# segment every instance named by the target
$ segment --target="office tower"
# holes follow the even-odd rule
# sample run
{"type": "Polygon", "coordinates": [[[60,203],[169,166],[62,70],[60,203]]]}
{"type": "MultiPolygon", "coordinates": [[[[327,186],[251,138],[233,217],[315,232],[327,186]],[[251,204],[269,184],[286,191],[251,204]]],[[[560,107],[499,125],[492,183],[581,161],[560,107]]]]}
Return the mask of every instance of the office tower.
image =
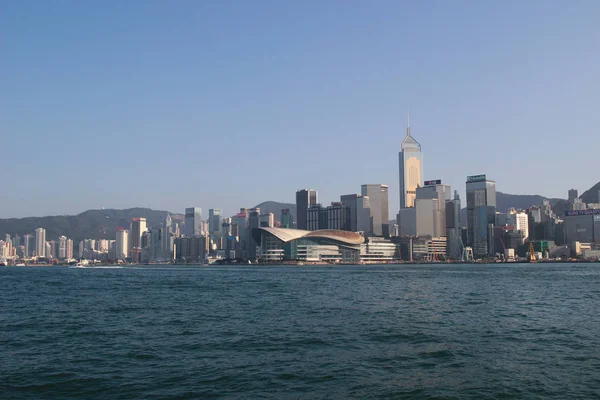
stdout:
{"type": "Polygon", "coordinates": [[[27,234],[23,236],[24,242],[24,251],[25,257],[31,257],[33,254],[35,247],[35,238],[32,234],[27,234]]]}
{"type": "Polygon", "coordinates": [[[132,218],[131,231],[131,241],[130,247],[134,249],[141,249],[142,245],[141,244],[141,240],[143,233],[147,231],[146,224],[146,218],[132,218]]]}
{"type": "Polygon", "coordinates": [[[425,236],[438,237],[436,228],[437,222],[435,219],[435,214],[439,208],[438,199],[421,199],[417,198],[415,201],[416,223],[416,236],[425,236]]]}
{"type": "Polygon", "coordinates": [[[306,216],[307,218],[307,230],[312,231],[327,229],[328,225],[327,214],[327,209],[322,206],[322,205],[318,203],[310,206],[307,210],[306,216]]]}
{"type": "Polygon", "coordinates": [[[494,223],[496,227],[505,227],[507,224],[508,226],[508,218],[507,213],[496,212],[495,217],[495,223],[494,223]]]}
{"type": "Polygon", "coordinates": [[[46,233],[45,229],[41,228],[37,228],[36,230],[35,228],[35,256],[43,258],[44,256],[45,258],[46,242],[46,233]]]}
{"type": "Polygon", "coordinates": [[[372,222],[370,204],[370,198],[367,196],[359,195],[356,199],[356,232],[362,232],[366,233],[372,231],[372,222]]]}
{"type": "Polygon", "coordinates": [[[312,206],[318,204],[318,198],[317,191],[310,189],[301,189],[296,192],[297,224],[297,229],[306,230],[308,229],[308,223],[307,210],[312,206]]]}
{"type": "Polygon", "coordinates": [[[68,239],[66,243],[66,251],[65,258],[68,259],[72,259],[73,257],[73,240],[69,239],[68,239]]]}
{"type": "Polygon", "coordinates": [[[350,231],[351,229],[351,210],[349,206],[345,205],[341,202],[334,202],[326,208],[327,216],[327,229],[350,231]]]}
{"type": "Polygon", "coordinates": [[[400,209],[414,206],[414,202],[416,198],[416,189],[421,183],[423,171],[423,165],[421,149],[421,145],[411,136],[410,124],[410,120],[407,127],[407,133],[401,145],[401,152],[399,152],[399,176],[400,198],[400,209]]]}
{"type": "Polygon", "coordinates": [[[185,208],[185,219],[184,236],[189,237],[201,236],[202,226],[202,212],[201,208],[197,207],[190,208],[185,208]]]}
{"type": "Polygon", "coordinates": [[[211,234],[220,232],[221,224],[221,218],[222,210],[220,209],[209,209],[209,230],[211,234]]]}
{"type": "Polygon", "coordinates": [[[281,224],[281,228],[294,228],[294,221],[293,216],[289,208],[285,208],[287,209],[282,209],[281,220],[280,219],[281,224]]]}
{"type": "Polygon", "coordinates": [[[233,227],[232,218],[229,217],[222,220],[221,229],[221,239],[220,243],[221,249],[231,250],[235,250],[235,237],[233,234],[233,227]]]}
{"type": "Polygon", "coordinates": [[[257,257],[257,249],[258,243],[254,240],[254,236],[251,230],[258,228],[259,226],[260,212],[260,208],[249,208],[248,227],[248,234],[249,236],[248,241],[249,245],[248,250],[248,258],[251,260],[255,260],[257,257]]]}
{"type": "Polygon", "coordinates": [[[350,219],[350,230],[356,232],[371,232],[370,209],[370,197],[357,194],[349,194],[340,196],[341,203],[348,207],[349,207],[350,219]]]}
{"type": "Polygon", "coordinates": [[[451,189],[449,185],[443,185],[440,180],[425,181],[423,187],[416,188],[416,199],[415,208],[417,203],[426,210],[417,210],[417,235],[430,235],[433,237],[441,237],[446,236],[446,217],[445,212],[446,202],[451,200],[451,189]],[[428,200],[436,200],[432,202],[428,200]]]}
{"type": "Polygon", "coordinates": [[[576,189],[570,189],[568,192],[568,201],[571,202],[572,202],[579,197],[578,194],[578,190],[576,189]]]}
{"type": "Polygon", "coordinates": [[[361,195],[369,197],[369,201],[371,214],[371,227],[370,235],[389,237],[389,220],[388,197],[388,185],[380,184],[365,184],[361,186],[361,195]]]}
{"type": "Polygon", "coordinates": [[[45,245],[45,258],[51,259],[52,258],[53,258],[52,250],[52,246],[50,242],[46,242],[45,245]]]}
{"type": "Polygon", "coordinates": [[[488,180],[485,175],[467,176],[466,186],[467,202],[468,240],[468,245],[472,246],[475,257],[482,257],[494,254],[493,237],[493,225],[495,221],[496,205],[496,185],[495,181],[488,180]]]}
{"type": "Polygon", "coordinates": [[[453,199],[446,202],[445,210],[446,218],[447,253],[447,256],[451,259],[458,260],[461,256],[462,249],[461,240],[461,228],[460,224],[461,214],[461,203],[458,191],[455,190],[453,199]]]}
{"type": "Polygon", "coordinates": [[[588,243],[595,243],[596,245],[600,245],[600,209],[591,209],[589,210],[575,210],[566,212],[564,218],[564,242],[572,247],[575,242],[588,243]]]}
{"type": "Polygon", "coordinates": [[[526,241],[529,237],[529,221],[528,214],[523,211],[518,211],[513,208],[507,213],[507,225],[511,227],[515,231],[520,231],[522,234],[522,239],[526,241]]]}
{"type": "Polygon", "coordinates": [[[268,214],[263,214],[259,216],[259,226],[262,227],[270,227],[270,228],[274,227],[275,222],[274,215],[273,213],[266,213],[268,214]]]}
{"type": "Polygon", "coordinates": [[[115,240],[116,252],[115,256],[116,260],[125,261],[129,256],[129,247],[128,243],[129,235],[129,231],[122,228],[118,228],[116,232],[116,242],[115,240]]]}
{"type": "Polygon", "coordinates": [[[172,228],[172,219],[168,213],[162,228],[162,257],[167,260],[172,259],[173,255],[173,244],[174,244],[172,228]]]}
{"type": "Polygon", "coordinates": [[[239,213],[232,217],[232,224],[237,226],[238,248],[240,252],[240,256],[244,258],[248,258],[249,241],[250,235],[248,227],[249,212],[247,208],[241,208],[239,213]]]}

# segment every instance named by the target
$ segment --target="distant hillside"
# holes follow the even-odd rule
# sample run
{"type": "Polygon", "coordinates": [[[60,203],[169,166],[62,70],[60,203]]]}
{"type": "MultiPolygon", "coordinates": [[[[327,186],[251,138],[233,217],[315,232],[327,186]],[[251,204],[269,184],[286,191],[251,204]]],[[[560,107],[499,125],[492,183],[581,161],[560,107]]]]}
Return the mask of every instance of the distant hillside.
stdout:
{"type": "MultiPolygon", "coordinates": [[[[46,240],[56,240],[59,236],[63,235],[73,239],[75,243],[87,238],[100,239],[115,239],[115,229],[122,227],[128,228],[133,217],[146,217],[148,227],[159,225],[165,220],[168,211],[161,211],[144,208],[133,208],[122,210],[109,209],[101,210],[88,210],[78,215],[70,216],[31,217],[18,219],[0,219],[0,238],[4,238],[5,234],[22,236],[29,233],[33,233],[36,228],[46,228],[46,240]]],[[[177,214],[171,214],[174,220],[181,220],[184,216],[177,214]]]]}
{"type": "Polygon", "coordinates": [[[583,193],[580,197],[583,202],[588,203],[600,203],[599,195],[598,191],[600,191],[600,182],[594,185],[594,186],[583,193]]]}
{"type": "MultiPolygon", "coordinates": [[[[501,192],[497,192],[496,196],[497,206],[497,211],[502,212],[507,212],[510,208],[523,209],[527,209],[534,205],[542,205],[543,201],[548,198],[543,196],[537,195],[519,195],[509,194],[501,192]]],[[[563,199],[549,198],[551,204],[554,204],[563,199]]],[[[466,199],[463,200],[463,205],[466,206],[466,199]]]]}
{"type": "Polygon", "coordinates": [[[296,205],[291,203],[284,203],[272,201],[266,201],[259,204],[254,207],[260,208],[262,214],[269,213],[273,213],[276,221],[280,221],[281,217],[281,209],[289,209],[292,214],[295,222],[296,220],[296,205]]]}

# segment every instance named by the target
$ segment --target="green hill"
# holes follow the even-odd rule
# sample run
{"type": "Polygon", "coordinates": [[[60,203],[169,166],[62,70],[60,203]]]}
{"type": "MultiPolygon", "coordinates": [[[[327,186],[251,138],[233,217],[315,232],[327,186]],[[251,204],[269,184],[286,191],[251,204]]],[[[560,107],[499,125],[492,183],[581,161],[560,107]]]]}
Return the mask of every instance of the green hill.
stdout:
{"type": "MultiPolygon", "coordinates": [[[[131,219],[137,217],[146,218],[148,227],[159,225],[165,220],[168,211],[162,211],[143,208],[133,208],[122,210],[111,209],[95,210],[89,210],[75,216],[58,216],[0,219],[0,238],[4,238],[5,234],[22,236],[29,233],[33,233],[36,228],[46,228],[46,240],[56,240],[63,235],[72,239],[76,243],[86,238],[101,239],[115,239],[115,230],[119,227],[129,228],[131,219]]],[[[174,220],[181,220],[184,216],[177,214],[171,214],[174,220]]]]}

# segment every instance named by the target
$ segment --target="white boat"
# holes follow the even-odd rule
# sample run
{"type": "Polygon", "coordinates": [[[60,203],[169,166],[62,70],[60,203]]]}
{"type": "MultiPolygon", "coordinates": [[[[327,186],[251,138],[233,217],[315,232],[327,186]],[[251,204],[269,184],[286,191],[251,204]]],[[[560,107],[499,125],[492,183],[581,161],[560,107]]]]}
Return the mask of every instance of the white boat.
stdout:
{"type": "Polygon", "coordinates": [[[7,266],[8,264],[7,265],[7,260],[3,257],[1,258],[0,259],[0,266],[7,266]]]}
{"type": "Polygon", "coordinates": [[[77,268],[85,268],[89,265],[89,261],[87,260],[81,260],[74,266],[77,268]]]}

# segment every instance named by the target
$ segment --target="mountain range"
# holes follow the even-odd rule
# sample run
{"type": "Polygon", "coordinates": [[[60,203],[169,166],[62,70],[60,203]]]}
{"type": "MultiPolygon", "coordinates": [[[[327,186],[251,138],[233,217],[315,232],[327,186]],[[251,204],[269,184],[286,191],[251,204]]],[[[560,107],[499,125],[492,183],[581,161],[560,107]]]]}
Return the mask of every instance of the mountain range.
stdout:
{"type": "MultiPolygon", "coordinates": [[[[132,218],[139,217],[147,218],[147,227],[160,225],[165,219],[168,212],[164,211],[145,208],[132,208],[121,210],[111,209],[89,210],[77,215],[73,215],[0,219],[0,238],[4,238],[5,234],[22,236],[29,233],[33,233],[35,229],[40,227],[46,229],[46,240],[56,240],[59,236],[63,235],[73,239],[75,243],[87,238],[102,239],[114,239],[117,227],[128,227],[132,218]]],[[[516,195],[497,192],[497,211],[505,212],[512,207],[519,209],[526,209],[533,205],[541,205],[543,200],[548,198],[538,195],[516,195]]],[[[284,203],[272,201],[266,201],[255,206],[261,209],[261,213],[274,213],[276,221],[280,219],[282,209],[289,209],[296,220],[296,205],[292,203],[284,203]]],[[[591,188],[583,193],[580,197],[585,203],[595,203],[599,202],[600,181],[591,188]]],[[[568,203],[565,199],[549,198],[556,215],[562,215],[567,209],[568,203]]],[[[173,220],[183,222],[184,218],[183,214],[170,213],[173,220]]],[[[462,199],[464,207],[467,199],[462,199]]],[[[390,217],[395,218],[395,212],[390,217]]]]}

